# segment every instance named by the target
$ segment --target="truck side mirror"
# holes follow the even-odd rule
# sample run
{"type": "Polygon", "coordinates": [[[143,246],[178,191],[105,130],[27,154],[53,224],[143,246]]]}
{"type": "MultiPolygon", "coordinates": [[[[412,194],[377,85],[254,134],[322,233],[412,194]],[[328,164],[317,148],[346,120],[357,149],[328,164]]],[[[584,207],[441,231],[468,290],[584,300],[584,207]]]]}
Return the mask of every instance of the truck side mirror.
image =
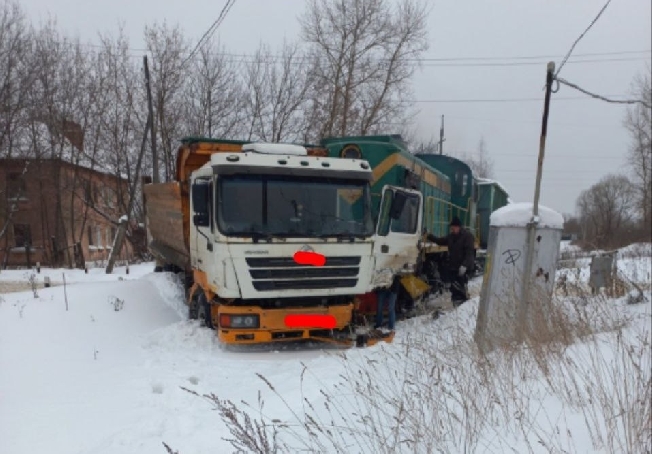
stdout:
{"type": "Polygon", "coordinates": [[[390,209],[390,213],[389,214],[391,219],[396,219],[400,218],[406,203],[407,199],[407,195],[403,192],[397,190],[394,195],[390,209]]]}
{"type": "Polygon", "coordinates": [[[193,210],[194,211],[193,222],[195,226],[205,227],[210,225],[209,205],[210,197],[210,186],[209,181],[198,180],[193,184],[191,190],[193,210]]]}
{"type": "Polygon", "coordinates": [[[207,213],[195,213],[193,217],[193,222],[195,226],[200,227],[207,227],[210,225],[210,221],[209,214],[207,213]]]}

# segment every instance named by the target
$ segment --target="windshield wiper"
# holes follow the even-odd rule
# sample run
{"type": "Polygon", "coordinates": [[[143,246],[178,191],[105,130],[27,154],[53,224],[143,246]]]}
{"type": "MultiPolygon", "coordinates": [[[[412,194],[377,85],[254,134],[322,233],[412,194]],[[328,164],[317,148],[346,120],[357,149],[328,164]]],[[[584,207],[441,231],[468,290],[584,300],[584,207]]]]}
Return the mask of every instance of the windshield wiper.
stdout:
{"type": "Polygon", "coordinates": [[[256,232],[250,232],[252,238],[252,242],[257,243],[262,240],[269,242],[273,241],[272,240],[272,239],[276,239],[284,242],[287,241],[287,238],[279,235],[275,234],[256,232]]]}
{"type": "Polygon", "coordinates": [[[317,235],[321,238],[328,238],[330,237],[337,238],[339,241],[347,239],[352,242],[356,239],[365,239],[368,235],[352,233],[348,232],[333,232],[331,233],[324,233],[317,235]]]}

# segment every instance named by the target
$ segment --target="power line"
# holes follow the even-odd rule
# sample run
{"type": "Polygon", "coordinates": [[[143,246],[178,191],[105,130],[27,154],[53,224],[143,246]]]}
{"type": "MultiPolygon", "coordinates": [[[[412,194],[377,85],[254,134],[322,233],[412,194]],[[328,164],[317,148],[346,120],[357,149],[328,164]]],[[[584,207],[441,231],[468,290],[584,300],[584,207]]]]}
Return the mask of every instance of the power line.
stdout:
{"type": "MultiPolygon", "coordinates": [[[[555,187],[567,187],[571,186],[581,178],[582,180],[581,184],[585,184],[586,181],[594,181],[604,177],[604,174],[578,174],[577,177],[562,177],[558,178],[552,177],[544,177],[542,182],[545,186],[545,182],[567,183],[565,184],[556,184],[555,187]]],[[[518,184],[528,185],[532,180],[532,176],[524,176],[516,178],[511,177],[503,178],[493,178],[495,179],[505,186],[510,186],[518,184]]],[[[495,174],[500,174],[500,171],[496,171],[495,174]]]]}
{"type": "MultiPolygon", "coordinates": [[[[506,61],[507,64],[513,64],[517,65],[519,60],[542,60],[537,62],[521,63],[529,65],[538,65],[547,63],[547,59],[561,58],[563,56],[557,55],[536,55],[524,56],[491,57],[472,56],[466,57],[427,57],[406,59],[405,61],[415,64],[424,63],[470,62],[475,62],[506,61]],[[517,62],[509,62],[509,60],[514,60],[517,62]]],[[[649,57],[652,53],[651,49],[645,50],[627,50],[604,52],[575,54],[574,58],[628,55],[645,54],[649,57]]],[[[209,52],[208,55],[215,56],[231,57],[231,61],[249,61],[255,59],[257,55],[246,53],[218,52],[209,52]]],[[[573,63],[611,61],[628,61],[638,60],[641,58],[619,59],[588,59],[568,62],[573,63]]],[[[281,60],[285,57],[281,54],[272,53],[265,56],[271,60],[281,60]]],[[[86,43],[80,43],[80,46],[94,48],[103,48],[104,46],[98,44],[86,43]]],[[[315,57],[301,56],[295,56],[294,59],[298,61],[311,61],[315,57]]],[[[126,48],[131,52],[148,52],[147,48],[126,48]]],[[[134,53],[133,58],[142,58],[142,55],[135,55],[134,53]]],[[[211,27],[205,34],[210,33],[211,27]]],[[[506,64],[504,62],[496,65],[506,64]]]]}
{"type": "MultiPolygon", "coordinates": [[[[506,103],[529,102],[541,102],[540,98],[531,97],[533,98],[505,98],[483,99],[432,99],[416,100],[404,101],[407,103],[478,103],[506,103]]],[[[568,101],[587,100],[588,98],[581,96],[575,97],[555,97],[554,101],[568,101]]],[[[609,95],[612,96],[624,96],[622,95],[609,95]]]]}
{"type": "Polygon", "coordinates": [[[579,37],[575,41],[566,55],[562,61],[554,76],[557,77],[563,67],[566,63],[570,57],[574,49],[579,42],[592,27],[597,21],[606,9],[611,2],[611,0],[607,0],[605,4],[594,19],[579,37]]]}
{"type": "MultiPolygon", "coordinates": [[[[579,91],[592,98],[601,100],[609,103],[620,104],[626,104],[631,105],[636,104],[640,104],[649,109],[652,108],[652,106],[644,100],[640,99],[626,99],[618,100],[591,92],[558,76],[564,66],[567,62],[576,46],[579,42],[594,25],[604,12],[611,2],[611,0],[607,0],[607,1],[589,25],[575,41],[561,63],[553,77],[558,84],[562,84],[579,91]]],[[[556,93],[559,89],[557,87],[556,93]]]]}
{"type": "MultiPolygon", "coordinates": [[[[491,58],[481,58],[472,57],[456,59],[439,59],[427,58],[406,60],[406,67],[418,67],[422,69],[435,68],[500,68],[521,67],[545,65],[548,61],[521,61],[493,62],[489,61],[481,62],[485,60],[491,60],[491,58]]],[[[572,64],[598,64],[633,61],[649,61],[652,57],[652,51],[623,51],[617,52],[587,54],[583,55],[602,55],[607,56],[616,54],[648,54],[635,57],[613,58],[600,58],[573,60],[567,63],[572,64]]],[[[257,56],[253,54],[239,54],[224,52],[208,52],[207,55],[218,57],[222,57],[224,62],[228,63],[243,64],[257,63],[257,56]]],[[[293,56],[291,61],[285,63],[283,55],[275,54],[265,54],[266,63],[279,64],[289,64],[295,67],[302,67],[315,61],[315,57],[303,56],[293,56]]],[[[192,52],[183,61],[183,66],[190,61],[200,61],[200,58],[195,54],[204,42],[196,45],[192,52]]],[[[522,56],[509,58],[529,60],[533,58],[542,58],[541,56],[533,57],[522,56]]],[[[126,57],[141,59],[143,55],[128,53],[126,57]]],[[[99,45],[88,44],[79,44],[93,48],[103,48],[99,45]]],[[[149,52],[147,49],[127,49],[133,51],[149,52]]],[[[73,52],[79,52],[75,49],[67,49],[73,52]]],[[[90,51],[86,55],[96,55],[90,51]]],[[[380,62],[384,59],[376,59],[375,62],[380,62]]]]}
{"type": "Polygon", "coordinates": [[[212,34],[217,29],[224,19],[235,2],[235,0],[227,0],[218,17],[215,21],[209,28],[202,36],[194,48],[183,62],[182,65],[183,66],[191,59],[192,59],[200,47],[212,34]]]}
{"type": "MultiPolygon", "coordinates": [[[[579,172],[575,170],[566,169],[563,171],[555,171],[554,175],[558,176],[563,175],[573,175],[573,177],[580,175],[590,176],[595,174],[592,172],[579,172]]],[[[513,173],[527,175],[531,174],[536,173],[536,169],[531,168],[523,170],[513,169],[499,169],[498,171],[501,173],[513,173]]],[[[536,160],[536,156],[534,159],[536,160]]]]}
{"type": "MultiPolygon", "coordinates": [[[[561,55],[536,55],[534,56],[524,56],[502,57],[465,57],[443,58],[434,58],[426,57],[413,59],[409,59],[406,61],[416,61],[425,62],[432,61],[436,62],[457,61],[469,61],[480,60],[484,61],[507,60],[520,60],[543,59],[559,58],[561,55]]],[[[591,53],[575,54],[575,57],[586,57],[607,56],[635,54],[645,53],[649,54],[652,50],[644,50],[638,51],[629,50],[625,51],[617,51],[609,52],[591,53]]]]}
{"type": "MultiPolygon", "coordinates": [[[[540,120],[528,120],[508,118],[501,117],[487,118],[470,117],[466,116],[449,115],[450,118],[461,120],[492,123],[517,124],[540,124],[540,120]]],[[[621,123],[608,125],[604,124],[580,124],[574,123],[550,122],[549,124],[558,127],[581,128],[598,128],[603,129],[607,128],[622,129],[621,123]]],[[[389,125],[401,125],[399,123],[389,125]]]]}
{"type": "MultiPolygon", "coordinates": [[[[442,63],[424,64],[419,66],[426,67],[511,67],[524,66],[545,65],[547,61],[531,61],[529,62],[512,62],[490,63],[442,63]]],[[[646,58],[605,58],[603,59],[589,59],[569,61],[569,64],[591,63],[612,62],[637,61],[648,59],[646,58]]]]}
{"type": "MultiPolygon", "coordinates": [[[[581,160],[624,160],[624,156],[617,156],[610,154],[585,156],[587,155],[571,155],[563,154],[565,155],[547,154],[547,157],[551,159],[557,159],[572,160],[576,159],[581,160]]],[[[511,158],[537,159],[537,155],[521,153],[506,153],[502,152],[498,153],[492,152],[487,153],[488,158],[501,157],[507,156],[511,158]]],[[[464,154],[473,158],[478,152],[455,152],[455,155],[464,154]]]]}
{"type": "Polygon", "coordinates": [[[647,108],[652,108],[652,106],[645,101],[641,99],[637,99],[619,100],[611,99],[604,96],[593,93],[561,78],[556,77],[556,80],[560,83],[570,87],[579,91],[595,99],[598,99],[606,102],[620,104],[640,104],[647,108]]]}

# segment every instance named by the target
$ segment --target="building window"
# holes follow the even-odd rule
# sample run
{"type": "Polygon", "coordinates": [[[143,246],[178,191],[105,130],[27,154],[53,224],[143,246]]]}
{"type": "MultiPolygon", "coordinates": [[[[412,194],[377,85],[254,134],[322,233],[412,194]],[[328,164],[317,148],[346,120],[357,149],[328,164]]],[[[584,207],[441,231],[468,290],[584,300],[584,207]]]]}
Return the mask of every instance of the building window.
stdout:
{"type": "Polygon", "coordinates": [[[26,247],[27,245],[31,245],[31,229],[29,224],[14,224],[13,228],[15,247],[26,247]]]}
{"type": "Polygon", "coordinates": [[[105,202],[106,206],[110,208],[114,208],[116,205],[116,197],[115,191],[111,188],[107,186],[105,188],[105,202]]]}
{"type": "Polygon", "coordinates": [[[113,236],[111,236],[112,230],[112,228],[110,227],[106,227],[106,246],[107,248],[111,248],[113,243],[113,236]]]}
{"type": "Polygon", "coordinates": [[[84,199],[87,205],[92,205],[92,197],[91,184],[90,180],[84,180],[83,185],[84,183],[84,199]]]}
{"type": "Polygon", "coordinates": [[[7,193],[8,199],[27,199],[27,194],[25,180],[23,173],[9,173],[7,176],[7,193]]]}
{"type": "Polygon", "coordinates": [[[88,242],[89,246],[95,246],[93,231],[93,229],[91,225],[87,226],[87,230],[88,242]]]}
{"type": "Polygon", "coordinates": [[[100,227],[96,227],[97,246],[101,248],[102,246],[102,231],[100,227]]]}

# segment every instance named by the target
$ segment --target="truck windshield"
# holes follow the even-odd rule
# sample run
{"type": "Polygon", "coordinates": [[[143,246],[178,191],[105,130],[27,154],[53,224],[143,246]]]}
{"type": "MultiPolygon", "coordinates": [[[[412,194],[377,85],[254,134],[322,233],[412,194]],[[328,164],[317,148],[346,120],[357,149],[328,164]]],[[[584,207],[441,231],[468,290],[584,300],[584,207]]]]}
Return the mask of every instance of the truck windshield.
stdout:
{"type": "Polygon", "coordinates": [[[272,235],[277,236],[316,236],[320,237],[337,236],[347,236],[366,237],[374,234],[374,228],[370,213],[370,197],[369,186],[366,181],[354,180],[258,175],[219,176],[217,188],[217,223],[220,231],[225,235],[242,236],[272,235]]]}

